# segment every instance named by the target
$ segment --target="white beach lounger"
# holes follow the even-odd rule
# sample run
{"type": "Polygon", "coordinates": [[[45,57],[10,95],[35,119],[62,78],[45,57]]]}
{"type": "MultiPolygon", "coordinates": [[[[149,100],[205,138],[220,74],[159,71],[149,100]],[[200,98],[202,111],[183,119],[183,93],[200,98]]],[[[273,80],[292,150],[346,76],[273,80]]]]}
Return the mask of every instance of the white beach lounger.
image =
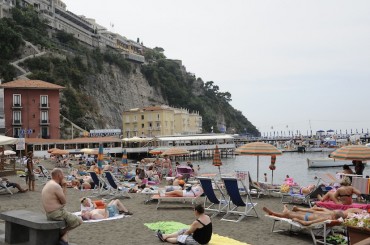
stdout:
{"type": "Polygon", "coordinates": [[[322,222],[317,223],[307,226],[305,226],[299,223],[287,218],[282,218],[270,215],[265,215],[265,217],[270,218],[274,220],[272,227],[272,232],[279,232],[286,231],[291,232],[295,229],[296,230],[305,230],[309,232],[312,238],[315,245],[318,243],[323,244],[329,244],[331,243],[326,243],[326,238],[329,233],[332,232],[332,227],[340,225],[340,222],[336,220],[329,220],[322,222]],[[285,222],[289,225],[289,229],[285,229],[275,230],[275,226],[278,221],[281,223],[285,222]],[[318,237],[323,237],[319,239],[318,237]]]}

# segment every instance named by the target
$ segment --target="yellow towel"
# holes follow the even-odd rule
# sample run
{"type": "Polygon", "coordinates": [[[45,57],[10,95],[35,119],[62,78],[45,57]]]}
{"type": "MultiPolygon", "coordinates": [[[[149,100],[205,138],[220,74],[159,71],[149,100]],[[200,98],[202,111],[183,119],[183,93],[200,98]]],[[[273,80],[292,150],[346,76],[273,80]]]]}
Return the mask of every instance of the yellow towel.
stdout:
{"type": "Polygon", "coordinates": [[[226,245],[224,244],[233,245],[249,245],[249,244],[241,242],[238,241],[231,238],[226,237],[218,235],[213,233],[212,235],[211,242],[210,240],[209,245],[226,245]]]}

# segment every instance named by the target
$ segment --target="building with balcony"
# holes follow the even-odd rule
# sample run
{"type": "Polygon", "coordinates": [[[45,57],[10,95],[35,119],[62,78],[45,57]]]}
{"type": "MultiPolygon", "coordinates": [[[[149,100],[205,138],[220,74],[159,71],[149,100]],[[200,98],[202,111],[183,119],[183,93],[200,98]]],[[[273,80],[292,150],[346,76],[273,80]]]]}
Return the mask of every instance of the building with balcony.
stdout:
{"type": "Polygon", "coordinates": [[[123,134],[125,138],[138,137],[152,137],[168,135],[196,134],[202,132],[202,117],[196,112],[191,113],[186,109],[179,109],[170,107],[165,105],[155,106],[133,109],[123,112],[122,119],[123,117],[123,134]]]}
{"type": "Polygon", "coordinates": [[[44,138],[60,138],[60,90],[64,88],[64,87],[54,84],[38,80],[17,80],[6,83],[0,85],[0,87],[4,89],[4,104],[5,126],[5,135],[11,137],[44,138]]]}

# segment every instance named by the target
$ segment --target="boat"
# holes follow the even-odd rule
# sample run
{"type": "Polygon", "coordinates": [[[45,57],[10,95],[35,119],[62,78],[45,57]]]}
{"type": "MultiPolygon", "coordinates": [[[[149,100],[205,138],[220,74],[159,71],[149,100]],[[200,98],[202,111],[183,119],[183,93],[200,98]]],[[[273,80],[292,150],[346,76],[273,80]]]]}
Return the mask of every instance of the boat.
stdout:
{"type": "MultiPolygon", "coordinates": [[[[350,166],[352,165],[352,161],[348,160],[340,160],[331,158],[327,157],[329,158],[325,158],[311,159],[307,158],[308,169],[309,168],[316,168],[333,167],[341,167],[346,164],[350,166]]],[[[365,164],[366,164],[366,162],[362,162],[365,164]]]]}

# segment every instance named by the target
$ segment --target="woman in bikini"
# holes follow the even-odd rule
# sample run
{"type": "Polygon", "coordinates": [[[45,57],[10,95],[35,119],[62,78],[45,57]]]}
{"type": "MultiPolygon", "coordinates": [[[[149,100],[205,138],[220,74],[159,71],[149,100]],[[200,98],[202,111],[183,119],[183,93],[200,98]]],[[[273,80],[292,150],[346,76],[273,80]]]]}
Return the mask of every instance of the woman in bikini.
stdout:
{"type": "Polygon", "coordinates": [[[196,219],[191,225],[189,229],[183,229],[177,232],[170,234],[162,234],[161,231],[156,232],[158,237],[161,241],[175,244],[180,243],[186,245],[191,245],[208,244],[211,239],[212,233],[212,223],[210,217],[204,213],[204,207],[200,204],[194,207],[194,212],[196,219]]]}
{"type": "Polygon", "coordinates": [[[331,192],[331,191],[327,193],[323,196],[318,195],[318,199],[321,201],[330,201],[330,200],[336,203],[336,204],[351,205],[352,203],[352,195],[355,194],[360,197],[361,193],[361,192],[355,188],[351,186],[351,182],[349,178],[345,177],[341,182],[341,187],[336,190],[337,191],[331,192]]]}

